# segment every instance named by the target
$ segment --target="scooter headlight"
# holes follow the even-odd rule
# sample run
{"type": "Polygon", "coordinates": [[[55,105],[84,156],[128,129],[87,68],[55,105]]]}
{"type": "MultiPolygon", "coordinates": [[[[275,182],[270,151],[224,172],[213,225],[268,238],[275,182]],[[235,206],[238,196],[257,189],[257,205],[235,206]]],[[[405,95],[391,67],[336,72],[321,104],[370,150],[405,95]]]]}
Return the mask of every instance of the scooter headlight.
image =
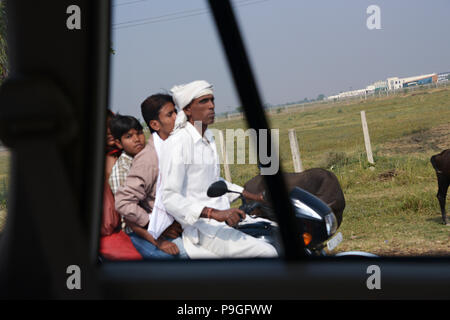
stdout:
{"type": "Polygon", "coordinates": [[[316,220],[322,220],[322,217],[311,208],[307,205],[297,199],[293,199],[295,200],[292,200],[292,204],[293,204],[297,211],[305,216],[307,216],[316,220]]]}
{"type": "Polygon", "coordinates": [[[331,213],[327,215],[326,214],[325,219],[326,227],[328,235],[329,236],[333,235],[337,230],[337,220],[334,214],[335,213],[331,213]]]}

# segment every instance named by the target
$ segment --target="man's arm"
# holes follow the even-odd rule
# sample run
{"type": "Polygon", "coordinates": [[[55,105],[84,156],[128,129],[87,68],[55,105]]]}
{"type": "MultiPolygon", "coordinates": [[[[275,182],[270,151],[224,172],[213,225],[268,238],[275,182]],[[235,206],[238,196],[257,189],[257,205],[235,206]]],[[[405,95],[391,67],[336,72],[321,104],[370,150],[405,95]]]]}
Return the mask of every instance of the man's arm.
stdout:
{"type": "Polygon", "coordinates": [[[201,213],[200,217],[203,218],[213,219],[220,222],[224,222],[230,226],[234,226],[244,219],[245,219],[246,215],[242,210],[236,208],[232,208],[225,210],[218,210],[208,207],[204,207],[201,213]]]}
{"type": "Polygon", "coordinates": [[[149,234],[147,230],[133,223],[131,223],[127,221],[127,225],[140,237],[146,240],[151,243],[159,249],[164,252],[172,255],[176,255],[179,254],[179,250],[176,244],[170,241],[161,238],[157,240],[156,240],[149,234]]]}
{"type": "Polygon", "coordinates": [[[246,190],[243,190],[242,194],[245,199],[261,202],[265,201],[264,196],[264,194],[262,192],[258,194],[251,193],[246,190]]]}
{"type": "MultiPolygon", "coordinates": [[[[226,183],[228,190],[234,191],[242,193],[243,197],[249,200],[258,201],[264,201],[264,198],[262,193],[256,194],[251,193],[247,191],[242,187],[238,185],[231,183],[226,180],[222,178],[219,179],[223,181],[226,183]]],[[[234,193],[227,193],[226,195],[230,203],[238,199],[239,195],[240,194],[234,193]]]]}
{"type": "MultiPolygon", "coordinates": [[[[178,141],[178,145],[166,145],[164,151],[164,156],[161,162],[162,169],[163,202],[166,209],[177,221],[181,221],[184,224],[192,225],[200,218],[213,219],[220,222],[225,222],[231,226],[236,225],[240,220],[245,218],[245,213],[241,210],[234,208],[226,210],[217,210],[212,208],[208,208],[201,204],[193,202],[183,196],[183,185],[186,178],[189,159],[184,153],[184,145],[178,141]]],[[[238,187],[241,192],[243,187],[238,187]]]]}

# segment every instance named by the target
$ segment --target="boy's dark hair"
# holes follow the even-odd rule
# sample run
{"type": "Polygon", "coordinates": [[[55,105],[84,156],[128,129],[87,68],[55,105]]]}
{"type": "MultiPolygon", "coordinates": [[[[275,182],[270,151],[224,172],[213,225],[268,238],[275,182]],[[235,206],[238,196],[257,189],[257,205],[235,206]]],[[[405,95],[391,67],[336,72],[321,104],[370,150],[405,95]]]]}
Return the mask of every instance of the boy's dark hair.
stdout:
{"type": "Polygon", "coordinates": [[[171,95],[165,94],[159,93],[161,94],[156,94],[152,95],[142,102],[141,107],[141,113],[143,118],[145,122],[149,128],[151,133],[155,132],[150,126],[150,120],[159,120],[159,113],[161,109],[166,103],[170,102],[174,104],[173,99],[171,95]]]}
{"type": "Polygon", "coordinates": [[[143,127],[135,117],[131,116],[116,114],[110,121],[110,129],[111,133],[115,139],[119,139],[120,140],[122,136],[128,132],[129,130],[134,129],[138,131],[143,131],[143,127]]]}

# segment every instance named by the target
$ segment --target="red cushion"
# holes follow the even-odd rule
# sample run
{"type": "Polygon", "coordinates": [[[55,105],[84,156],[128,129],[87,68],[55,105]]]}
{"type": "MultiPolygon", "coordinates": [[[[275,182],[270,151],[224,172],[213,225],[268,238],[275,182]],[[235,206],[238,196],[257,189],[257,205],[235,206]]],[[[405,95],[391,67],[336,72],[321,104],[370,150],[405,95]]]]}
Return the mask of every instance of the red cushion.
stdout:
{"type": "Polygon", "coordinates": [[[121,231],[112,234],[107,236],[102,236],[100,239],[100,254],[105,258],[109,260],[141,260],[143,259],[141,255],[135,248],[130,238],[126,233],[121,230],[121,231]]]}

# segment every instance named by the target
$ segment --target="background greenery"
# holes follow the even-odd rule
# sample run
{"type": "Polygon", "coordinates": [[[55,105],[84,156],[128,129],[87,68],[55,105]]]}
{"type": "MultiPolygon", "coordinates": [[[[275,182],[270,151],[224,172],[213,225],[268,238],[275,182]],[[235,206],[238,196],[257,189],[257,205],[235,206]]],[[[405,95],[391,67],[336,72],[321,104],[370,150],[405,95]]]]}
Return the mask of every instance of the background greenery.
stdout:
{"type": "MultiPolygon", "coordinates": [[[[437,189],[437,179],[429,160],[432,155],[450,147],[450,87],[441,87],[402,92],[396,95],[336,103],[331,102],[304,109],[278,112],[269,116],[271,127],[280,129],[280,156],[283,169],[293,173],[293,165],[287,130],[292,128],[296,130],[302,161],[305,168],[321,167],[333,171],[341,183],[347,202],[340,230],[345,238],[336,251],[363,250],[382,255],[450,255],[450,227],[441,224],[441,215],[436,197],[437,189]],[[360,110],[365,110],[376,165],[374,170],[369,170],[365,149],[360,114],[360,110]]],[[[233,182],[241,185],[258,173],[256,165],[235,164],[230,167],[233,182]]],[[[245,120],[230,120],[216,123],[214,127],[218,129],[235,128],[246,128],[245,120]]]]}

